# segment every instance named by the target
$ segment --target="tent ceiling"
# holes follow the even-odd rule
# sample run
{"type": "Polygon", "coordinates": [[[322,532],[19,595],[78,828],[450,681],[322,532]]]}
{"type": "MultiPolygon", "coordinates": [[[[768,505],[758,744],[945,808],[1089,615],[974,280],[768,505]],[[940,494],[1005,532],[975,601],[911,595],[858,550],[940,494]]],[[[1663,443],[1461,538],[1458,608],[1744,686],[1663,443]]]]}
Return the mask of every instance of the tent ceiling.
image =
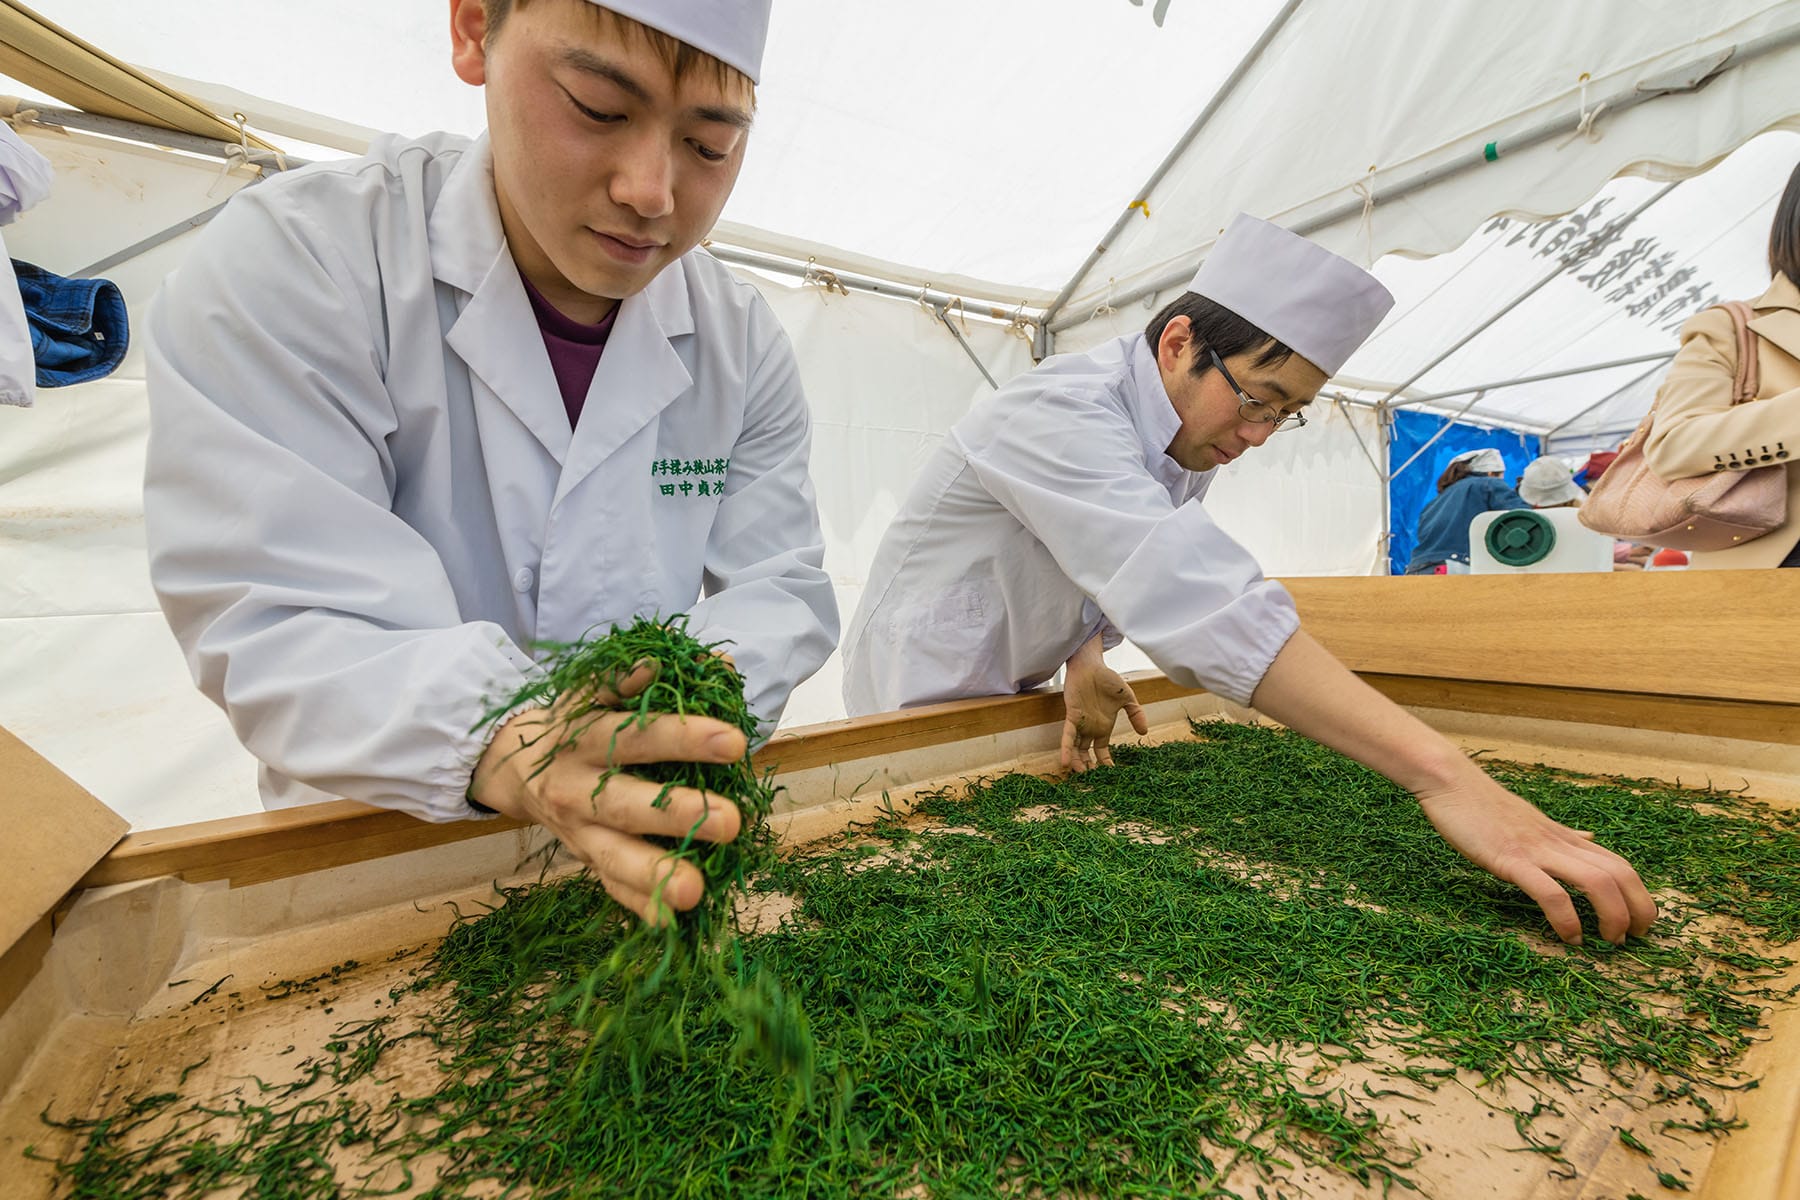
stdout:
{"type": "MultiPolygon", "coordinates": [[[[1121,0],[911,0],[904,4],[857,4],[851,21],[841,0],[781,0],[776,4],[751,154],[724,217],[730,221],[912,267],[932,279],[953,275],[1000,281],[1016,292],[1054,295],[1185,124],[1196,114],[1279,7],[1275,0],[1173,7],[1158,27],[1153,10],[1121,0]]],[[[319,0],[303,5],[256,0],[229,6],[229,15],[194,0],[168,0],[147,20],[140,0],[37,0],[42,12],[98,39],[128,61],[367,126],[410,133],[442,128],[473,133],[485,124],[480,95],[450,71],[446,0],[319,0]]]]}
{"type": "Polygon", "coordinates": [[[1452,250],[1494,212],[1556,215],[1583,204],[1606,180],[1645,163],[1689,173],[1716,161],[1754,134],[1800,116],[1800,6],[1792,0],[1608,0],[1579,4],[1550,0],[1448,5],[1304,0],[1151,195],[1149,219],[1128,223],[1075,292],[1066,320],[1077,321],[1109,298],[1120,304],[1140,289],[1179,286],[1235,212],[1245,211],[1302,229],[1332,249],[1367,263],[1392,250],[1431,254],[1452,250]],[[1575,126],[1587,112],[1589,136],[1540,136],[1549,125],[1575,126]]]}
{"type": "MultiPolygon", "coordinates": [[[[1800,150],[1797,136],[1772,132],[1658,201],[1619,237],[1438,364],[1441,352],[1551,270],[1581,232],[1615,221],[1656,193],[1658,183],[1715,162],[1755,132],[1800,115],[1800,37],[1747,66],[1727,61],[1729,47],[1773,43],[1800,29],[1800,0],[1606,0],[1579,6],[1544,0],[1499,7],[1384,4],[1379,22],[1359,0],[1257,0],[1220,12],[1180,6],[1165,14],[1121,0],[999,0],[973,8],[943,0],[858,8],[854,22],[828,0],[782,0],[776,7],[754,149],[719,234],[733,243],[1001,302],[1041,305],[1067,281],[1167,149],[1209,103],[1217,110],[1105,251],[1061,319],[1081,323],[1123,289],[1196,259],[1217,228],[1239,207],[1300,225],[1372,187],[1373,205],[1315,235],[1358,259],[1388,247],[1439,253],[1427,262],[1386,254],[1375,268],[1401,299],[1392,317],[1338,379],[1356,398],[1371,400],[1417,375],[1401,399],[1667,351],[1680,320],[1713,296],[1754,295],[1764,286],[1762,243],[1774,198],[1800,150]],[[1725,66],[1703,89],[1596,117],[1591,138],[1562,138],[1514,151],[1510,137],[1647,80],[1701,76],[1725,66]],[[1456,162],[1474,140],[1498,135],[1501,160],[1407,199],[1384,199],[1396,182],[1456,162]],[[1265,33],[1270,43],[1226,94],[1214,92],[1265,33]],[[1527,220],[1577,208],[1540,228],[1527,220]]],[[[263,127],[353,150],[365,129],[480,128],[480,96],[448,71],[444,0],[324,0],[304,9],[267,0],[236,7],[232,26],[205,21],[196,0],[173,0],[152,23],[129,0],[38,0],[45,15],[104,35],[110,49],[213,104],[267,113],[263,127]],[[281,55],[246,52],[248,25],[281,55]]],[[[1565,434],[1629,428],[1652,394],[1658,371],[1645,363],[1431,403],[1481,420],[1547,432],[1590,408],[1565,434]]],[[[1058,346],[1074,349],[1141,323],[1149,310],[1133,303],[1065,334],[1058,346]]]]}
{"type": "MultiPolygon", "coordinates": [[[[1610,239],[1420,378],[1397,400],[1672,351],[1680,324],[1702,306],[1720,299],[1757,297],[1768,285],[1767,238],[1776,202],[1800,155],[1800,134],[1776,131],[1751,140],[1712,170],[1681,182],[1610,239]]],[[[1392,315],[1346,366],[1338,380],[1377,381],[1348,391],[1368,399],[1379,399],[1548,274],[1588,238],[1656,196],[1665,185],[1636,176],[1612,180],[1592,199],[1568,216],[1538,223],[1502,218],[1489,221],[1455,250],[1427,260],[1385,256],[1375,270],[1398,299],[1392,315]]],[[[1558,426],[1649,371],[1649,378],[1581,418],[1568,432],[1629,430],[1646,409],[1662,368],[1648,362],[1470,395],[1443,398],[1433,407],[1454,410],[1474,400],[1468,418],[1542,430],[1558,426]]]]}

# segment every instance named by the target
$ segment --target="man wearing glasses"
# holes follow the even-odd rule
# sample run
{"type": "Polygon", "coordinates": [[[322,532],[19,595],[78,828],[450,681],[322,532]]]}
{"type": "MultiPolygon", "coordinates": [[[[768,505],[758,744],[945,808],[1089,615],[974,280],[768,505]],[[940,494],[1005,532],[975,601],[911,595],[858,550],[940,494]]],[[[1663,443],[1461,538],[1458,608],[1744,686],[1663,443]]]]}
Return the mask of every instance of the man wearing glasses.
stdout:
{"type": "Polygon", "coordinates": [[[1142,733],[1145,719],[1124,679],[1104,665],[1102,651],[1128,636],[1172,679],[1242,703],[1362,762],[1414,793],[1437,830],[1470,860],[1527,891],[1565,940],[1580,941],[1580,925],[1562,880],[1590,897],[1607,941],[1647,931],[1656,909],[1629,863],[1495,784],[1448,741],[1366,685],[1302,630],[1290,595],[1210,519],[1201,503],[1218,466],[1305,422],[1303,408],[1381,322],[1394,300],[1368,272],[1277,226],[1240,214],[1217,242],[1187,292],[1157,315],[1145,330],[1080,353],[1053,357],[975,406],[930,457],[878,549],[868,584],[844,643],[846,705],[852,715],[1034,688],[1066,664],[1063,762],[1075,770],[1110,762],[1108,740],[1121,710],[1142,733]]]}

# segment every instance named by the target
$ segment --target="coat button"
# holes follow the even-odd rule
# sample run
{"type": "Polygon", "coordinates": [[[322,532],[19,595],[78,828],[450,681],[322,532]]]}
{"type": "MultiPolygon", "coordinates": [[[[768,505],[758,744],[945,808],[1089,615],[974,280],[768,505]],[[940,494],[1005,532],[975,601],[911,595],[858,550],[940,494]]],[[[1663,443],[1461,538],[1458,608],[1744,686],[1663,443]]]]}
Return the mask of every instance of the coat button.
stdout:
{"type": "Polygon", "coordinates": [[[527,593],[531,590],[536,578],[532,569],[528,567],[521,567],[515,573],[512,579],[514,590],[522,594],[527,593]]]}

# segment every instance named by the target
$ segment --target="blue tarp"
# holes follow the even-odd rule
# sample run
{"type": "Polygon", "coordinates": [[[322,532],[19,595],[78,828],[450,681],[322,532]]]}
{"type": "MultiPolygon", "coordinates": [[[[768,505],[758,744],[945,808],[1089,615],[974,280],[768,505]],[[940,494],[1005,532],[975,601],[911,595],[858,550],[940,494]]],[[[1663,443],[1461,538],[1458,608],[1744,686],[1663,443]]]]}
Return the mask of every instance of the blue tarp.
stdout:
{"type": "Polygon", "coordinates": [[[1390,520],[1389,567],[1391,575],[1403,574],[1416,542],[1419,517],[1426,504],[1436,496],[1436,481],[1453,457],[1466,451],[1490,447],[1500,451],[1506,464],[1506,482],[1515,485],[1524,468],[1538,455],[1537,438],[1513,432],[1446,420],[1442,417],[1402,410],[1394,411],[1388,451],[1388,471],[1393,473],[1447,424],[1451,427],[1416,461],[1390,482],[1390,520]]]}

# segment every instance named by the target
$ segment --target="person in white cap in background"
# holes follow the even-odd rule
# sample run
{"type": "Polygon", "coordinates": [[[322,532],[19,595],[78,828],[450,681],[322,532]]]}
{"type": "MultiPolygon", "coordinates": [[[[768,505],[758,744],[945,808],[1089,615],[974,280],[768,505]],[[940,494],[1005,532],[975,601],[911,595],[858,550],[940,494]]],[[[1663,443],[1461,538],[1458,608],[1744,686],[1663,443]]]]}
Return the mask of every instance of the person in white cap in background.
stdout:
{"type": "Polygon", "coordinates": [[[1472,518],[1484,512],[1522,509],[1530,507],[1503,478],[1505,463],[1498,449],[1485,448],[1462,453],[1452,458],[1437,482],[1437,494],[1421,512],[1414,551],[1405,573],[1409,575],[1453,573],[1468,574],[1470,552],[1469,531],[1472,518]]]}
{"type": "MultiPolygon", "coordinates": [[[[533,642],[574,640],[641,615],[689,611],[694,635],[727,643],[765,730],[835,646],[838,622],[808,470],[809,420],[790,343],[757,293],[696,246],[715,222],[745,159],[770,8],[766,0],[450,0],[452,66],[464,82],[485,87],[486,135],[379,139],[365,157],[286,173],[235,196],[161,294],[150,317],[150,440],[145,497],[153,583],[197,680],[261,761],[264,802],[272,808],[343,796],[441,821],[496,811],[545,825],[596,871],[614,897],[648,917],[698,902],[702,881],[690,864],[672,865],[645,835],[735,837],[741,817],[724,799],[682,789],[657,808],[658,786],[630,775],[631,763],[736,760],[744,736],[721,722],[667,718],[613,734],[625,717],[600,719],[552,769],[536,774],[541,713],[514,714],[490,739],[477,723],[528,676],[533,642]]],[[[653,678],[648,665],[619,685],[629,695],[653,678]]]]}
{"type": "MultiPolygon", "coordinates": [[[[1541,456],[1528,465],[1521,475],[1517,491],[1521,500],[1534,509],[1566,507],[1580,507],[1587,494],[1574,480],[1571,468],[1564,460],[1553,456],[1541,456]]],[[[1654,547],[1637,545],[1627,541],[1617,541],[1614,547],[1613,571],[1633,571],[1645,569],[1654,551],[1654,547]]]]}
{"type": "Polygon", "coordinates": [[[1519,497],[1534,509],[1580,506],[1587,494],[1574,482],[1571,467],[1561,459],[1553,456],[1541,456],[1527,465],[1521,475],[1517,491],[1519,497]]]}
{"type": "Polygon", "coordinates": [[[1590,896],[1609,942],[1648,929],[1656,908],[1630,864],[1495,784],[1453,745],[1365,684],[1301,629],[1291,596],[1210,519],[1201,502],[1217,468],[1304,421],[1306,405],[1392,307],[1392,298],[1370,274],[1277,226],[1240,215],[1217,243],[1187,292],[1157,315],[1144,333],[1116,338],[1088,352],[1052,357],[977,404],[928,461],[885,536],[845,642],[845,699],[852,715],[1034,688],[1067,664],[1064,760],[1075,769],[1110,761],[1108,741],[1121,710],[1142,733],[1145,720],[1124,680],[1104,665],[1103,650],[1122,636],[1139,645],[1170,678],[1245,704],[1374,768],[1414,793],[1437,829],[1469,859],[1521,887],[1544,909],[1560,937],[1576,942],[1582,931],[1564,882],[1590,896]]]}

